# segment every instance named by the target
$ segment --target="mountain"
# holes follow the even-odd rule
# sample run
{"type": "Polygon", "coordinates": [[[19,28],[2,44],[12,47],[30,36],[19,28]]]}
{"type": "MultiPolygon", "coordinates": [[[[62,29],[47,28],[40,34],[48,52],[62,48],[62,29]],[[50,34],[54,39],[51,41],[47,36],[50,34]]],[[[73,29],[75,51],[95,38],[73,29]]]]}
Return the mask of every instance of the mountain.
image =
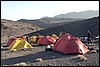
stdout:
{"type": "Polygon", "coordinates": [[[99,16],[99,10],[94,11],[92,10],[86,10],[88,11],[75,12],[71,12],[66,14],[62,14],[54,16],[54,18],[85,18],[85,19],[94,17],[99,16]]]}
{"type": "Polygon", "coordinates": [[[52,27],[63,24],[67,24],[73,21],[77,21],[86,19],[98,16],[99,14],[99,10],[95,11],[91,10],[86,10],[88,11],[83,11],[76,13],[78,12],[72,12],[70,13],[57,15],[53,17],[43,17],[39,19],[31,20],[24,19],[16,20],[20,22],[28,23],[39,26],[39,27],[43,28],[47,28],[52,27]]]}
{"type": "Polygon", "coordinates": [[[29,23],[35,25],[36,25],[42,28],[47,28],[56,26],[61,24],[65,24],[69,23],[73,21],[84,20],[80,18],[55,18],[47,17],[43,17],[43,18],[33,20],[21,19],[16,21],[20,22],[29,23]]]}
{"type": "Polygon", "coordinates": [[[87,31],[89,30],[92,34],[92,36],[97,35],[99,35],[99,16],[97,17],[95,17],[88,19],[78,21],[74,21],[71,23],[66,24],[53,27],[49,28],[48,28],[34,32],[28,34],[31,35],[34,33],[38,33],[43,35],[47,35],[51,33],[52,35],[52,33],[56,33],[58,35],[61,31],[64,32],[69,33],[73,35],[78,37],[81,36],[87,36],[87,31]]]}

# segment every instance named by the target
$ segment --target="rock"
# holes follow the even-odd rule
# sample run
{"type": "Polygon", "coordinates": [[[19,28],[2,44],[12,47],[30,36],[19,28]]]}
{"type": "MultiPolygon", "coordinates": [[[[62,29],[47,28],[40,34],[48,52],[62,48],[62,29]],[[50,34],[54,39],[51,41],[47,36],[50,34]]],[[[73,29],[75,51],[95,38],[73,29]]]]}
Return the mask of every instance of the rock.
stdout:
{"type": "Polygon", "coordinates": [[[78,62],[78,66],[81,66],[80,62],[79,64],[78,62]]]}
{"type": "Polygon", "coordinates": [[[3,49],[3,46],[0,48],[3,49]]]}
{"type": "Polygon", "coordinates": [[[96,53],[98,51],[96,50],[91,50],[90,53],[96,53]]]}
{"type": "Polygon", "coordinates": [[[52,64],[48,64],[47,66],[54,66],[52,64]]]}
{"type": "Polygon", "coordinates": [[[93,46],[93,44],[89,44],[89,46],[93,46]]]}
{"type": "Polygon", "coordinates": [[[81,60],[87,60],[87,58],[83,55],[79,55],[75,57],[81,60]]]}
{"type": "Polygon", "coordinates": [[[38,62],[40,62],[44,60],[42,58],[38,58],[34,60],[38,62]]]}
{"type": "Polygon", "coordinates": [[[9,66],[7,65],[1,65],[4,66],[9,66]]]}
{"type": "Polygon", "coordinates": [[[19,63],[15,64],[15,66],[30,66],[31,64],[24,62],[19,63]]]}

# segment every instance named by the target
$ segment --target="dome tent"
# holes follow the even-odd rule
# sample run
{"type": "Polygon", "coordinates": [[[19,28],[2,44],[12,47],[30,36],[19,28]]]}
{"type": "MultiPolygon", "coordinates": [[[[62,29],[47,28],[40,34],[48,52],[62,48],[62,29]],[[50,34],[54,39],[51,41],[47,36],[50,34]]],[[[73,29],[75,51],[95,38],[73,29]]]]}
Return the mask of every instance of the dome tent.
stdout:
{"type": "Polygon", "coordinates": [[[76,53],[80,54],[84,54],[88,52],[89,50],[86,46],[86,45],[82,43],[79,39],[73,36],[68,33],[66,35],[66,33],[58,40],[57,41],[54,46],[54,50],[57,51],[63,52],[65,54],[76,53]]]}

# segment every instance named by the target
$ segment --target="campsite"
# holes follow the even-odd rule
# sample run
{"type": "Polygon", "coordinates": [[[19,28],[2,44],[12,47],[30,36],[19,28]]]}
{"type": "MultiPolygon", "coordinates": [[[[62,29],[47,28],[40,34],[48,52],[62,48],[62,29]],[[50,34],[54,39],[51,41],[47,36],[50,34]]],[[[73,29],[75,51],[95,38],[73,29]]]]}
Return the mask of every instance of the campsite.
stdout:
{"type": "Polygon", "coordinates": [[[54,39],[50,36],[48,35],[40,38],[40,40],[38,40],[38,43],[32,44],[31,45],[25,40],[21,38],[17,38],[17,39],[13,41],[11,45],[8,46],[10,46],[9,50],[8,47],[4,46],[5,47],[1,48],[1,66],[99,66],[99,42],[90,44],[90,45],[86,43],[83,44],[78,38],[68,33],[67,34],[65,33],[62,37],[58,39],[54,46],[53,47],[52,45],[53,49],[52,51],[45,51],[47,43],[48,44],[54,44],[55,40],[56,39],[54,39]],[[92,48],[92,50],[91,50],[86,47],[92,48]],[[42,46],[39,46],[40,45],[42,46]]]}
{"type": "Polygon", "coordinates": [[[83,2],[81,3],[77,1],[75,7],[74,6],[74,3],[63,2],[57,3],[52,4],[53,2],[50,4],[50,2],[44,2],[38,3],[34,1],[27,2],[25,3],[21,1],[21,2],[2,2],[2,4],[4,11],[0,11],[2,12],[1,14],[3,15],[4,13],[5,17],[1,19],[1,66],[99,66],[99,10],[88,10],[89,8],[86,7],[91,5],[89,4],[93,4],[91,6],[92,8],[94,4],[88,2],[87,5],[83,2]],[[79,9],[79,8],[76,7],[77,4],[77,7],[79,3],[79,7],[82,4],[81,9],[86,8],[87,8],[87,10],[86,11],[73,12],[73,10],[79,9]],[[48,12],[50,15],[54,14],[56,15],[53,17],[48,17],[48,12]],[[42,15],[43,17],[36,19],[34,18],[37,17],[41,17],[38,15],[42,15]],[[62,11],[65,11],[65,13],[68,11],[70,11],[70,12],[66,14],[63,14],[64,13],[62,11]],[[57,4],[59,5],[55,7],[57,8],[53,8],[55,4],[57,4]],[[61,12],[62,12],[62,13],[58,14],[55,13],[61,12]],[[65,6],[69,4],[71,6],[65,6]],[[50,5],[51,6],[49,7],[46,5],[50,5]],[[11,15],[13,17],[10,19],[11,15]],[[43,8],[46,7],[47,9],[43,8]],[[21,6],[25,5],[24,6],[24,7],[21,6]],[[75,9],[71,8],[74,7],[74,8],[75,9]],[[56,11],[53,10],[56,9],[56,11]],[[41,8],[38,7],[40,6],[41,8]],[[4,18],[7,17],[9,18],[4,18]],[[16,20],[13,19],[15,18],[16,20]]]}
{"type": "MultiPolygon", "coordinates": [[[[9,20],[5,20],[3,19],[1,23],[2,24],[1,31],[2,36],[1,39],[1,66],[99,66],[99,35],[92,39],[94,39],[92,44],[88,44],[86,38],[86,37],[87,36],[81,37],[84,33],[86,35],[86,33],[81,30],[81,31],[80,30],[80,28],[78,29],[80,32],[79,32],[75,34],[73,32],[75,29],[70,29],[73,30],[71,33],[71,31],[69,31],[69,35],[67,32],[63,35],[61,33],[59,37],[58,34],[59,33],[61,32],[58,30],[61,30],[60,27],[63,27],[62,31],[63,30],[66,29],[67,26],[64,26],[62,25],[55,28],[56,27],[52,28],[44,29],[37,26],[34,26],[30,24],[21,22],[16,22],[9,20]],[[52,51],[48,51],[46,50],[46,46],[47,44],[51,44],[51,47],[53,47],[53,49],[52,51]],[[29,35],[29,41],[27,41],[26,36],[27,35],[29,35]],[[54,30],[51,29],[56,29],[56,31],[54,30]],[[32,32],[33,31],[35,32],[32,32]],[[49,32],[50,31],[52,32],[49,32]],[[45,35],[42,35],[43,34],[45,35]],[[78,36],[79,35],[81,36],[78,36]]],[[[92,31],[93,34],[98,34],[97,32],[99,31],[98,26],[99,20],[97,23],[98,18],[99,17],[95,17],[88,20],[84,20],[84,23],[87,22],[91,23],[89,22],[91,21],[96,23],[96,27],[92,28],[96,30],[97,31],[92,31]]],[[[78,20],[78,26],[75,26],[75,28],[79,26],[80,26],[81,21],[80,20],[80,24],[78,20]]],[[[69,23],[69,25],[74,25],[74,21],[73,23],[69,23]]],[[[91,24],[90,28],[94,26],[94,25],[91,24]]],[[[83,29],[84,31],[87,29],[83,29]]],[[[67,25],[68,25],[68,24],[64,24],[67,25]]]]}
{"type": "MultiPolygon", "coordinates": [[[[1,66],[99,66],[99,36],[95,37],[97,38],[92,38],[94,39],[92,44],[88,44],[86,38],[86,36],[82,37],[81,38],[83,32],[85,35],[85,32],[80,31],[81,33],[74,35],[73,31],[68,31],[70,32],[68,35],[67,31],[63,36],[61,33],[59,37],[58,34],[59,33],[60,33],[59,29],[61,28],[59,27],[53,28],[54,29],[56,29],[56,31],[52,30],[52,29],[52,27],[47,29],[43,29],[36,26],[31,25],[31,24],[20,22],[16,22],[9,20],[5,20],[3,19],[1,23],[2,23],[1,32],[2,30],[1,45],[1,66]],[[54,49],[51,51],[47,51],[46,48],[47,44],[51,44],[51,47],[54,49]],[[27,41],[26,36],[27,35],[29,35],[29,41],[27,41]],[[77,36],[80,34],[81,36],[77,36]],[[34,29],[29,29],[32,28],[34,29]],[[32,32],[33,31],[35,32],[32,32]],[[50,31],[52,32],[49,32],[50,31]],[[39,34],[40,33],[42,34],[39,34]],[[43,34],[45,35],[42,35],[43,34]],[[39,36],[36,36],[37,35],[39,36]]],[[[85,22],[89,22],[95,20],[99,19],[97,18],[96,17],[89,20],[83,21],[85,22]]],[[[92,33],[97,34],[97,32],[96,31],[98,31],[97,26],[93,29],[97,30],[95,31],[92,31],[92,33]]],[[[62,30],[66,29],[66,26],[61,25],[61,27],[63,26],[64,28],[62,30]]],[[[97,24],[100,22],[93,21],[96,22],[97,24]]],[[[68,23],[70,24],[68,25],[72,24],[72,23],[68,23]]],[[[76,23],[80,24],[79,22],[76,23]]],[[[74,23],[73,21],[73,25],[74,23]]],[[[67,25],[66,23],[65,25],[67,25]]],[[[74,28],[73,30],[75,30],[74,28]]],[[[85,28],[84,30],[86,30],[85,28]]]]}

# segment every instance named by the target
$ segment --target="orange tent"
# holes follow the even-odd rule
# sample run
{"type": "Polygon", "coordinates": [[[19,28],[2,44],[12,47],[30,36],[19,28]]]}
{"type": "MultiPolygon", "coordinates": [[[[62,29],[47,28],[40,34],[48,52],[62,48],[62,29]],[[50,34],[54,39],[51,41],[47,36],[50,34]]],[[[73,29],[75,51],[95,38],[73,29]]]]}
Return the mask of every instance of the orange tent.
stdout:
{"type": "Polygon", "coordinates": [[[52,34],[51,36],[56,40],[59,38],[56,34],[52,34]]]}
{"type": "Polygon", "coordinates": [[[56,40],[52,37],[50,36],[43,36],[45,37],[41,37],[38,41],[38,45],[42,44],[43,45],[47,45],[54,44],[56,40]]]}
{"type": "Polygon", "coordinates": [[[65,34],[58,40],[57,41],[54,46],[54,50],[57,51],[64,52],[62,53],[68,54],[73,53],[84,54],[88,52],[89,51],[85,44],[84,44],[77,38],[73,36],[68,33],[66,34],[65,34]]]}

